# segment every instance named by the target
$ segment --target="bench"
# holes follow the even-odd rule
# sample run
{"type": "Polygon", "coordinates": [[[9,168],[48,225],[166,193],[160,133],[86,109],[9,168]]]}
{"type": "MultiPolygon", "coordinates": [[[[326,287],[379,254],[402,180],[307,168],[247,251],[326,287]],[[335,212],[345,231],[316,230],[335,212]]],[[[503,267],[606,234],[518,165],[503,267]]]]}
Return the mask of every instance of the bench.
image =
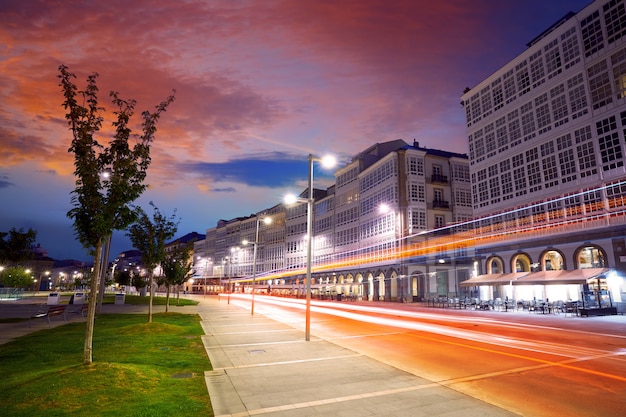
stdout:
{"type": "Polygon", "coordinates": [[[68,305],[45,305],[40,307],[38,311],[35,314],[31,316],[29,322],[29,326],[32,326],[32,319],[41,318],[46,318],[50,327],[51,323],[50,318],[56,316],[62,316],[65,322],[68,322],[65,314],[65,310],[68,305]]]}
{"type": "Polygon", "coordinates": [[[83,304],[68,304],[65,310],[66,322],[67,320],[67,316],[70,314],[77,314],[84,318],[89,306],[90,305],[85,303],[83,304]]]}

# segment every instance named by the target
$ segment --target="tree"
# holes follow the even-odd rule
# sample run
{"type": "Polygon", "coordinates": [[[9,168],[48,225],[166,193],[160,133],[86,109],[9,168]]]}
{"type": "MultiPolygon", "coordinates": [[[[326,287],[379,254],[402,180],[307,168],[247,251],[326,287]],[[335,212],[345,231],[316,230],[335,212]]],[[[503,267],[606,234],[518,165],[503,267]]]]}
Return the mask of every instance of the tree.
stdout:
{"type": "Polygon", "coordinates": [[[146,281],[144,277],[139,273],[135,271],[135,272],[132,273],[131,284],[133,286],[138,290],[142,288],[146,287],[146,281]]]}
{"type": "Polygon", "coordinates": [[[33,279],[31,275],[27,270],[22,267],[10,267],[5,269],[0,272],[0,281],[3,285],[7,287],[18,288],[27,288],[33,284],[33,279]]]}
{"type": "Polygon", "coordinates": [[[21,228],[17,230],[13,228],[7,233],[0,233],[0,263],[10,262],[15,265],[18,265],[23,262],[32,259],[33,254],[30,250],[36,239],[37,232],[30,228],[26,232],[21,228]]]}
{"type": "MultiPolygon", "coordinates": [[[[117,92],[110,92],[112,103],[116,106],[113,137],[105,149],[94,137],[100,131],[104,118],[100,115],[104,110],[98,103],[97,73],[88,76],[86,89],[79,92],[72,80],[77,77],[62,64],[59,68],[60,86],[65,99],[62,106],[67,110],[66,117],[73,136],[69,152],[74,153],[75,187],[71,199],[73,207],[67,214],[74,222],[75,234],[85,249],[94,256],[94,271],[100,271],[103,242],[111,236],[113,230],[123,230],[137,218],[132,204],[146,189],[144,182],[151,161],[150,146],[155,137],[157,120],[175,98],[173,94],[156,106],[156,112],[143,111],[142,135],[133,134],[129,124],[136,105],[135,100],[122,100],[117,92]],[[131,139],[135,142],[132,148],[129,143],[131,139]],[[77,96],[81,98],[83,104],[79,104],[77,96]]],[[[91,280],[84,350],[84,364],[92,364],[92,342],[98,286],[101,276],[91,280]]]]}
{"type": "Polygon", "coordinates": [[[119,283],[118,284],[126,286],[131,284],[131,275],[130,271],[126,270],[122,270],[120,271],[116,271],[114,275],[115,282],[119,283]]]}
{"type": "Polygon", "coordinates": [[[154,279],[153,274],[156,267],[165,260],[165,241],[173,237],[177,230],[178,222],[174,222],[175,213],[168,219],[151,201],[150,204],[153,208],[153,220],[140,208],[137,208],[138,218],[136,222],[130,226],[127,235],[131,240],[135,249],[139,250],[142,254],[142,262],[148,273],[148,278],[150,295],[149,306],[148,323],[152,322],[152,311],[154,291],[154,279]]]}
{"type": "Polygon", "coordinates": [[[189,242],[186,246],[176,249],[166,256],[165,260],[162,263],[162,267],[164,274],[164,281],[167,289],[166,296],[166,312],[168,311],[170,290],[171,285],[175,285],[178,289],[178,285],[182,285],[188,278],[192,270],[193,242],[189,242]]]}

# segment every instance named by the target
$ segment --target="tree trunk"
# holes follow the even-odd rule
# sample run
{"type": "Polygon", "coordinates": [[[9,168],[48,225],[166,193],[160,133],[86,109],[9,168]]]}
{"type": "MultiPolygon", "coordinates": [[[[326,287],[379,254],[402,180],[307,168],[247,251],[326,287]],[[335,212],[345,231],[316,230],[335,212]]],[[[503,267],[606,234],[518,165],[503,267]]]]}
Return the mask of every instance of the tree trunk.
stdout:
{"type": "Polygon", "coordinates": [[[152,323],[153,307],[154,286],[153,279],[153,273],[150,269],[149,274],[149,312],[148,323],[152,323]]]}
{"type": "Polygon", "coordinates": [[[166,286],[166,301],[165,312],[168,313],[169,311],[169,305],[170,289],[170,285],[169,282],[166,286]]]}
{"type": "Polygon", "coordinates": [[[95,320],[95,313],[97,300],[98,286],[99,282],[98,277],[98,273],[101,261],[102,238],[99,238],[95,249],[94,268],[94,272],[91,278],[88,312],[86,323],[86,328],[84,346],[84,353],[83,364],[88,365],[92,364],[93,340],[93,336],[95,320]]]}
{"type": "Polygon", "coordinates": [[[104,239],[102,247],[103,252],[101,260],[101,266],[99,269],[99,286],[98,301],[96,305],[96,313],[100,314],[102,310],[103,299],[105,291],[106,285],[106,278],[108,267],[108,260],[110,256],[110,250],[112,234],[104,239]]]}

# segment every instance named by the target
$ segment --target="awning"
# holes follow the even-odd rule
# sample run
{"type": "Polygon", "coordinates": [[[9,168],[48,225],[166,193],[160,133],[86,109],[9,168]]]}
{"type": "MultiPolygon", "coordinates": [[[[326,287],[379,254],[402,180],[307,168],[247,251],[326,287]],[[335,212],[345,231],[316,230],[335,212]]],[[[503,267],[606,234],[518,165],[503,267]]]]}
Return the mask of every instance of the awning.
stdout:
{"type": "Polygon", "coordinates": [[[494,285],[507,285],[520,279],[529,274],[529,272],[520,272],[516,273],[496,274],[486,274],[471,278],[467,280],[460,282],[459,285],[464,286],[471,286],[494,285]]]}
{"type": "Polygon", "coordinates": [[[565,270],[545,271],[541,271],[528,274],[513,284],[520,285],[565,284],[584,284],[591,280],[598,278],[607,273],[611,269],[605,268],[589,268],[587,269],[565,270]]]}

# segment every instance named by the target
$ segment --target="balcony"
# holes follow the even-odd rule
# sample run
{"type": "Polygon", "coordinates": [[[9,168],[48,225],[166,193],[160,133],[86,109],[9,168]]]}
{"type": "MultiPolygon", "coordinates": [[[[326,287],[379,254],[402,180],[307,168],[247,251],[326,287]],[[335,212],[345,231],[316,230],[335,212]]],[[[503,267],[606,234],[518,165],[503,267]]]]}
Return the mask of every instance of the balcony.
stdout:
{"type": "Polygon", "coordinates": [[[431,178],[431,182],[434,183],[448,183],[448,180],[447,176],[439,174],[432,174],[431,178]]]}
{"type": "Polygon", "coordinates": [[[448,209],[450,208],[449,201],[447,201],[439,199],[435,199],[434,201],[433,199],[432,205],[433,209],[436,208],[443,208],[448,209]]]}

